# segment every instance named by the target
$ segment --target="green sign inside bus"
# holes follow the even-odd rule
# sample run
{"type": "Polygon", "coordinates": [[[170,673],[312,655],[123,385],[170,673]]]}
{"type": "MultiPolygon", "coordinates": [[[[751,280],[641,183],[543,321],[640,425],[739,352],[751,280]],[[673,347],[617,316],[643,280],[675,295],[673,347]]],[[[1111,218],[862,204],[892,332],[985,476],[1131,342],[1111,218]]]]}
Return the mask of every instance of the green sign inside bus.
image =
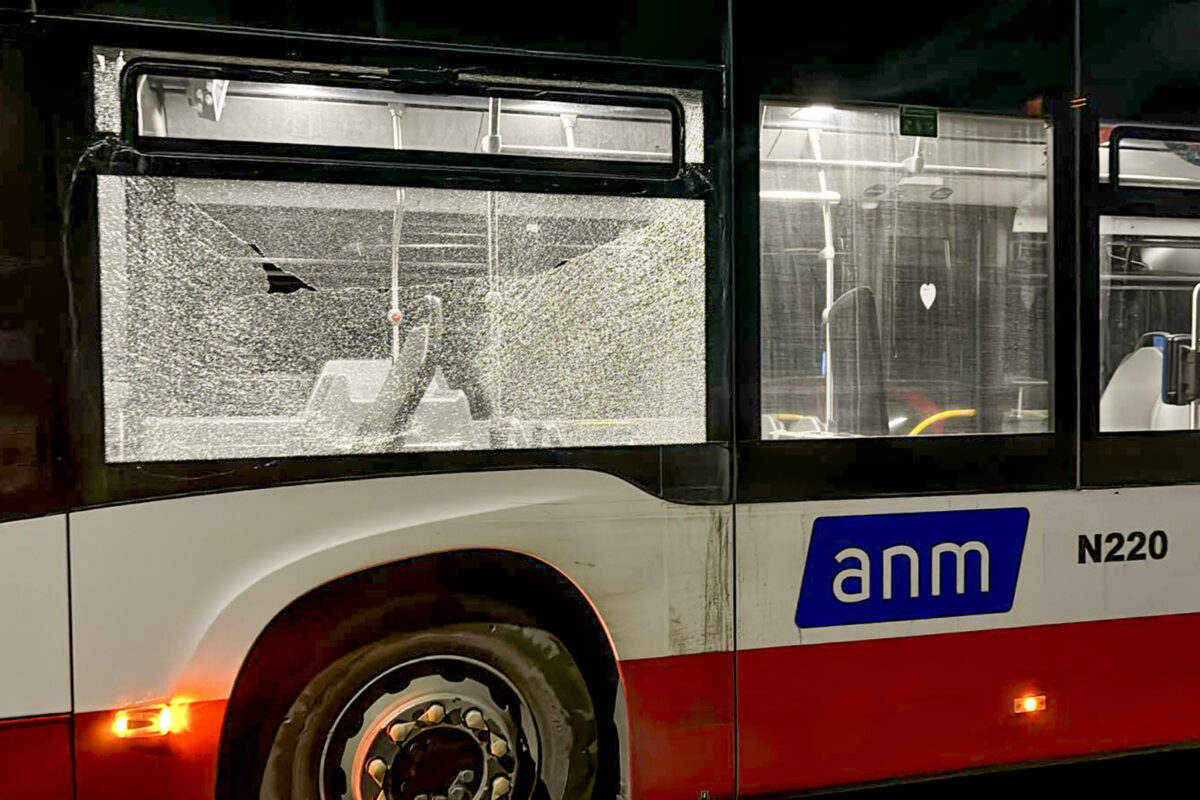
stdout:
{"type": "Polygon", "coordinates": [[[938,128],[937,109],[932,107],[910,106],[902,106],[900,110],[900,135],[928,137],[936,138],[938,134],[938,128]]]}

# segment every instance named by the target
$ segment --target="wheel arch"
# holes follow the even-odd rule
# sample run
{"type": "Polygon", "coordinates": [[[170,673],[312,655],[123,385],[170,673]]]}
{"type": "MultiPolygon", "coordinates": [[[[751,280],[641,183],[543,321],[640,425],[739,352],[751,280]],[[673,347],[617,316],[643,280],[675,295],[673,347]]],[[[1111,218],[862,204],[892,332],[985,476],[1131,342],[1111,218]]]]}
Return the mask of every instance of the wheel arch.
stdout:
{"type": "Polygon", "coordinates": [[[471,620],[505,622],[538,626],[555,634],[575,657],[592,696],[600,729],[602,753],[596,796],[617,796],[627,782],[628,726],[616,650],[598,610],[583,590],[560,569],[537,557],[519,551],[489,548],[471,548],[424,554],[357,571],[330,581],[299,595],[275,615],[259,633],[241,665],[229,696],[220,742],[214,800],[243,800],[246,786],[258,787],[271,733],[303,686],[322,668],[340,656],[388,634],[471,620]]]}

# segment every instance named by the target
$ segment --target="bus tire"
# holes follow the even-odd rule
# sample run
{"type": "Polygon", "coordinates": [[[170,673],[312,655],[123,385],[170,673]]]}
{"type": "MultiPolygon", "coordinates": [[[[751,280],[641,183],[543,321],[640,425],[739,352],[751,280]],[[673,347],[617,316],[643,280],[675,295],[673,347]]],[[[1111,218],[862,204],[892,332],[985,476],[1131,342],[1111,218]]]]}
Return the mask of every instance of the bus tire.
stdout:
{"type": "Polygon", "coordinates": [[[555,635],[535,627],[475,622],[389,636],[350,653],[329,664],[303,688],[275,732],[264,770],[259,800],[390,800],[443,796],[450,800],[501,797],[514,800],[585,800],[592,796],[598,761],[598,728],[590,695],[575,661],[555,635]]]}

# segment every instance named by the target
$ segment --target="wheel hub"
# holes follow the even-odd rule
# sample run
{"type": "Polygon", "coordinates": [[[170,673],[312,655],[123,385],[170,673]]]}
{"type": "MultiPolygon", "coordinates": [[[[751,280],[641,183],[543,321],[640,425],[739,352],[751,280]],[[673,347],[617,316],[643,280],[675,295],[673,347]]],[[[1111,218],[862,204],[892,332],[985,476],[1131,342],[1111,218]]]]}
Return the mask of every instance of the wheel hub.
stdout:
{"type": "Polygon", "coordinates": [[[485,763],[475,738],[454,727],[440,726],[417,732],[402,744],[388,771],[389,795],[393,800],[415,800],[420,797],[445,795],[450,800],[462,800],[475,796],[483,781],[485,763]],[[399,792],[397,786],[404,787],[399,792]]]}
{"type": "Polygon", "coordinates": [[[518,692],[504,677],[486,665],[468,658],[447,656],[407,662],[374,680],[344,709],[326,741],[322,767],[324,800],[505,800],[527,784],[536,767],[538,749],[537,730],[518,692]]]}

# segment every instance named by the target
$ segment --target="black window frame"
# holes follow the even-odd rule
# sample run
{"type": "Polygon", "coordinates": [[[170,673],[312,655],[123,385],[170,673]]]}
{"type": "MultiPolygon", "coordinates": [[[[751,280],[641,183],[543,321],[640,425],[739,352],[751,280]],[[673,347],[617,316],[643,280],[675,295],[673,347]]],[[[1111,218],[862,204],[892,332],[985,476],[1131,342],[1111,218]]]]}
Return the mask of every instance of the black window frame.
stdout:
{"type": "Polygon", "coordinates": [[[1075,116],[1067,103],[1047,99],[1043,116],[1051,123],[1050,214],[1048,233],[1053,280],[1053,344],[1052,429],[1049,433],[958,435],[935,437],[869,437],[844,439],[764,440],[760,439],[759,238],[759,108],[761,102],[858,106],[883,103],[892,107],[908,104],[935,105],[945,111],[1019,116],[1019,109],[931,102],[929,96],[899,97],[825,88],[811,93],[796,90],[793,77],[739,81],[735,89],[736,114],[738,223],[741,230],[735,254],[737,409],[736,418],[737,502],[751,502],[1061,489],[1075,486],[1076,426],[1076,268],[1074,194],[1075,116]]]}
{"type": "Polygon", "coordinates": [[[459,171],[466,175],[493,174],[501,177],[515,173],[549,173],[577,177],[625,177],[668,182],[679,177],[684,167],[683,107],[676,97],[649,93],[586,92],[460,80],[441,81],[432,85],[386,75],[357,76],[302,67],[256,66],[252,64],[196,62],[138,56],[126,63],[121,76],[121,114],[124,139],[140,153],[196,159],[248,159],[256,162],[281,161],[291,163],[355,163],[384,168],[401,165],[459,171]],[[137,81],[148,75],[174,77],[385,90],[407,95],[447,95],[632,107],[668,111],[671,119],[671,159],[665,162],[467,153],[408,149],[399,150],[348,146],[334,146],[152,136],[140,134],[137,101],[137,81]]]}
{"type": "Polygon", "coordinates": [[[1119,177],[1119,143],[1123,139],[1200,142],[1200,125],[1190,129],[1173,124],[1168,126],[1135,121],[1114,123],[1109,139],[1109,181],[1100,181],[1100,117],[1093,113],[1087,117],[1081,155],[1087,164],[1086,179],[1082,184],[1083,208],[1081,323],[1082,336],[1080,485],[1091,488],[1200,482],[1200,431],[1153,431],[1101,432],[1099,428],[1100,300],[1100,220],[1101,216],[1157,218],[1190,218],[1200,220],[1200,190],[1121,185],[1119,177]]]}
{"type": "MultiPolygon", "coordinates": [[[[78,92],[65,91],[56,98],[58,112],[71,121],[80,142],[59,159],[59,172],[73,188],[68,200],[75,223],[66,233],[79,330],[71,380],[72,453],[78,508],[168,496],[364,477],[546,467],[590,469],[615,475],[652,494],[674,502],[708,504],[731,502],[728,321],[730,317],[726,169],[720,162],[727,143],[724,66],[667,64],[631,59],[594,59],[396,42],[346,42],[308,36],[187,29],[165,31],[160,26],[59,19],[41,29],[66,53],[58,77],[67,84],[82,73],[91,85],[92,47],[100,45],[183,53],[221,54],[227,59],[278,59],[297,63],[382,67],[398,75],[438,73],[451,79],[429,81],[433,91],[447,91],[461,73],[513,76],[551,83],[597,83],[700,91],[704,110],[704,164],[682,162],[676,175],[666,178],[620,169],[611,174],[565,172],[561,159],[551,159],[553,169],[529,169],[533,157],[520,157],[521,171],[479,170],[449,163],[418,163],[401,160],[383,165],[359,159],[263,159],[225,152],[217,158],[144,150],[126,136],[132,131],[126,118],[122,138],[93,130],[91,102],[80,102],[78,92]],[[416,452],[370,455],[109,464],[104,460],[102,368],[99,340],[98,212],[95,176],[99,174],[209,177],[582,194],[620,194],[701,199],[705,204],[706,300],[706,397],[707,439],[704,443],[446,452],[416,452]]],[[[686,158],[681,137],[676,153],[686,158]]]]}
{"type": "Polygon", "coordinates": [[[0,523],[64,513],[69,509],[71,477],[68,467],[68,409],[66,352],[68,340],[67,284],[53,239],[45,236],[53,224],[53,209],[43,193],[52,176],[50,152],[52,145],[37,97],[27,90],[37,74],[37,51],[20,31],[0,27],[0,105],[5,111],[5,146],[0,149],[0,174],[4,174],[9,193],[0,209],[0,310],[0,423],[0,523]]]}

